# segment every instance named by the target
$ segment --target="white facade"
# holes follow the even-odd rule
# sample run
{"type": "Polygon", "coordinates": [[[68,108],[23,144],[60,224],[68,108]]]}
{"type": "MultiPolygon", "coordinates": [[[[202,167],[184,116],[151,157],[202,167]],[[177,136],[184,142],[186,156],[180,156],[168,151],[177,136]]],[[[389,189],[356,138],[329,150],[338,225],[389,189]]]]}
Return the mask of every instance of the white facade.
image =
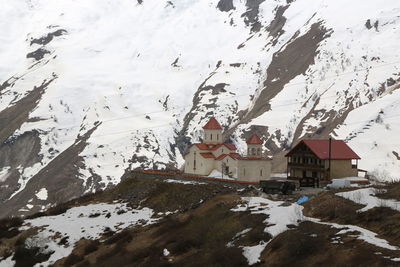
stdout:
{"type": "MultiPolygon", "coordinates": [[[[257,182],[261,180],[266,180],[270,179],[271,171],[271,158],[262,157],[262,143],[258,136],[252,136],[248,141],[248,151],[247,156],[242,156],[237,153],[235,145],[228,143],[224,143],[222,129],[204,129],[203,143],[194,144],[190,147],[188,152],[185,157],[184,173],[204,176],[208,176],[215,170],[234,179],[242,181],[252,181],[257,182]],[[257,143],[251,143],[254,138],[259,141],[257,143]]],[[[213,117],[207,125],[213,120],[215,128],[220,127],[213,117]]]]}

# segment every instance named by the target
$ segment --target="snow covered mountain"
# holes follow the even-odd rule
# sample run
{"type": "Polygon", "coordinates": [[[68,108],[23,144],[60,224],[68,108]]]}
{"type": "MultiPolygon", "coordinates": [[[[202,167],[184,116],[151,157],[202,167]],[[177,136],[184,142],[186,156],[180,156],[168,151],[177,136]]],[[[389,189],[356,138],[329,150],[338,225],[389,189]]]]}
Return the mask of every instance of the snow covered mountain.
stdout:
{"type": "Polygon", "coordinates": [[[0,59],[0,198],[0,217],[17,213],[29,213],[44,209],[49,205],[117,184],[128,170],[144,167],[180,166],[183,161],[182,154],[187,146],[198,139],[201,128],[210,115],[217,116],[239,148],[244,148],[243,138],[253,129],[266,141],[266,150],[276,158],[275,170],[283,170],[282,152],[304,136],[317,138],[330,136],[347,140],[362,159],[359,166],[388,179],[396,179],[400,170],[400,147],[396,139],[399,132],[400,88],[400,4],[395,0],[364,1],[282,0],[193,0],[189,1],[129,0],[110,1],[102,0],[73,1],[16,0],[5,3],[0,11],[0,59]]]}

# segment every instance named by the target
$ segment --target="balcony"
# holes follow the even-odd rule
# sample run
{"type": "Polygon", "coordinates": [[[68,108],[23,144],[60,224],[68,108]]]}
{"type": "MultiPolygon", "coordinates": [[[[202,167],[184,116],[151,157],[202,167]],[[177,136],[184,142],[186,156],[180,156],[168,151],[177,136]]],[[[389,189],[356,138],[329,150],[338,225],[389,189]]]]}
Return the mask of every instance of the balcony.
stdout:
{"type": "Polygon", "coordinates": [[[288,165],[289,168],[295,168],[310,169],[323,170],[325,168],[324,165],[315,164],[307,163],[301,163],[289,162],[288,165]]]}

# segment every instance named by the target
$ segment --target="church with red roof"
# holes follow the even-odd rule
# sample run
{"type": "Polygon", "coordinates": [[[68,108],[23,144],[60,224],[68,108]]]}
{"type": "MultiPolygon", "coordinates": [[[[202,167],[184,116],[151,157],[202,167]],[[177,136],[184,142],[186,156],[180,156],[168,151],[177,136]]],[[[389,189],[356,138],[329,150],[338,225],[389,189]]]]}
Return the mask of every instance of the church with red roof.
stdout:
{"type": "Polygon", "coordinates": [[[271,170],[271,158],[265,156],[262,150],[263,142],[259,136],[252,134],[247,140],[247,155],[240,155],[237,151],[236,144],[225,142],[226,138],[223,133],[223,128],[215,117],[211,117],[207,123],[203,127],[203,142],[192,144],[185,157],[184,173],[220,178],[233,179],[243,181],[255,181],[266,180],[270,178],[271,170]]]}

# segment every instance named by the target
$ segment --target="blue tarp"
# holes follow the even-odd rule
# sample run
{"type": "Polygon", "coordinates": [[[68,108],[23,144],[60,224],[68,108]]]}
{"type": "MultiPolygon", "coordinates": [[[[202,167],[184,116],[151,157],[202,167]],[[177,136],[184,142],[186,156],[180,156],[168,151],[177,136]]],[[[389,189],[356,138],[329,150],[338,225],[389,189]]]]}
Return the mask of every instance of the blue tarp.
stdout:
{"type": "Polygon", "coordinates": [[[307,202],[310,198],[307,196],[302,196],[295,202],[300,205],[301,204],[307,202]]]}

